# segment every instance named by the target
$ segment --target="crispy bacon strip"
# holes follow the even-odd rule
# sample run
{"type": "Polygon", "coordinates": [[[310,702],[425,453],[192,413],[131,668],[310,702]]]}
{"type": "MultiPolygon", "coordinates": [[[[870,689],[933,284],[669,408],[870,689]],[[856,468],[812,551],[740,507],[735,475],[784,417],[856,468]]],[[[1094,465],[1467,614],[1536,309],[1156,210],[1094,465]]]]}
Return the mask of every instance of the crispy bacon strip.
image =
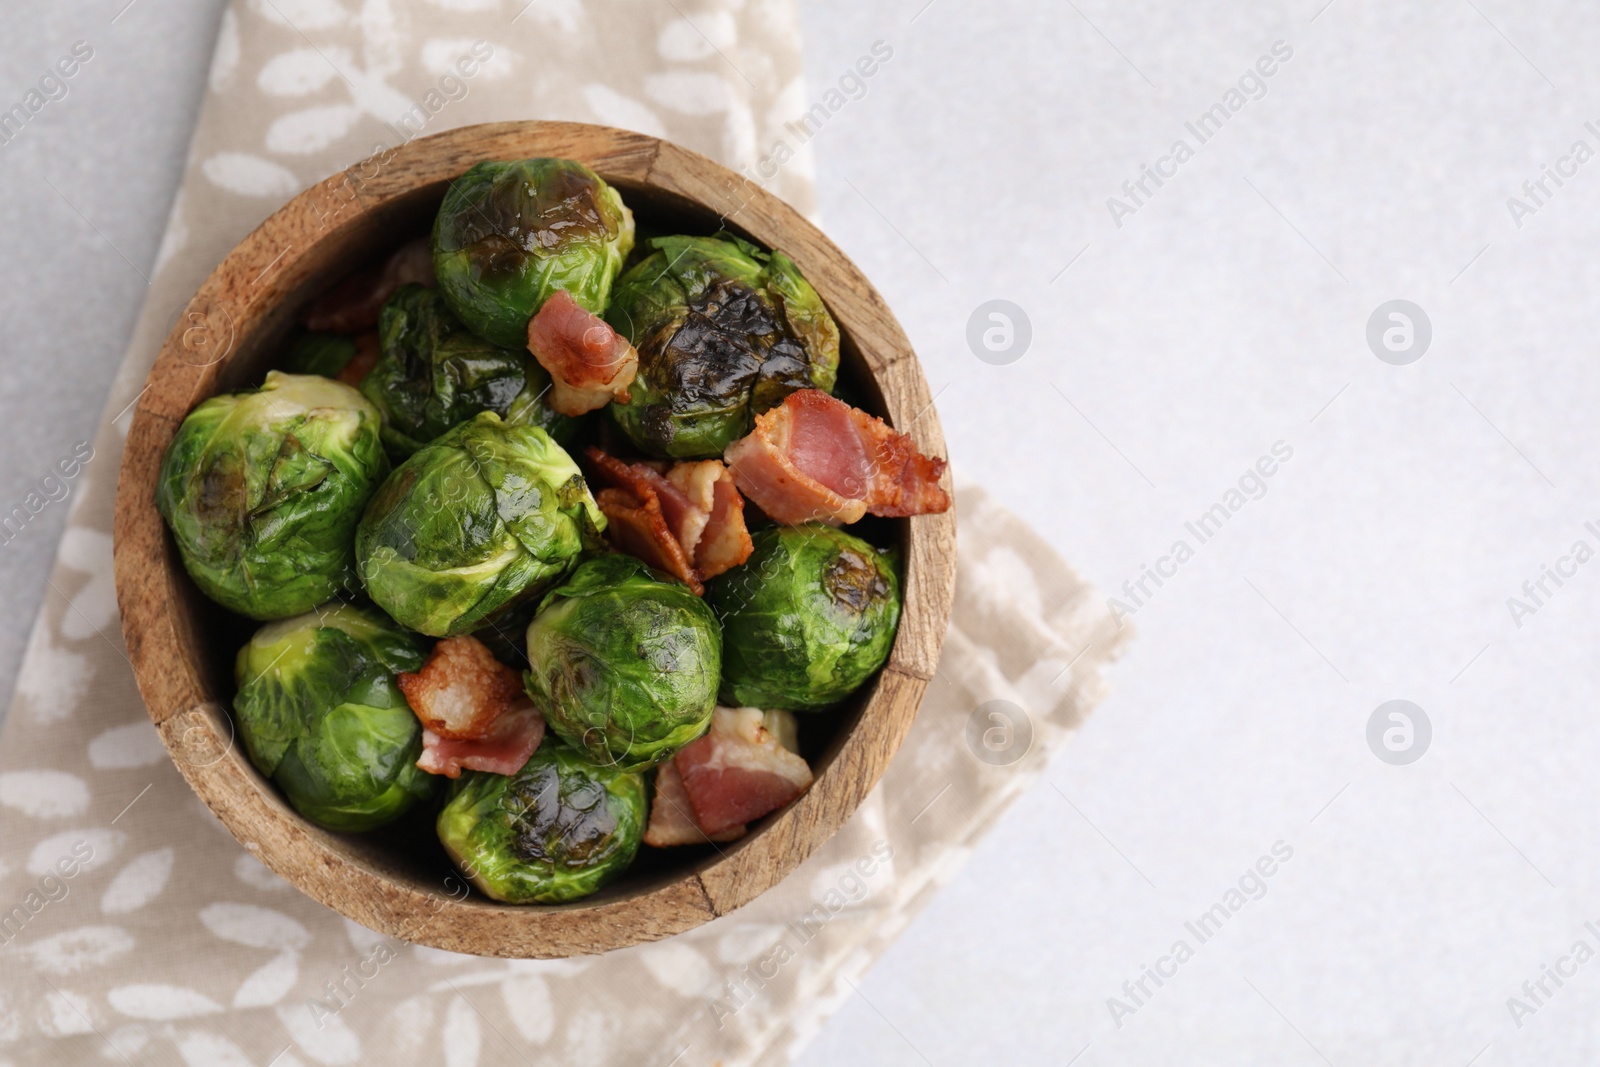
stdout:
{"type": "Polygon", "coordinates": [[[595,494],[596,502],[608,520],[607,534],[616,548],[682,580],[698,595],[703,594],[703,587],[681,544],[673,535],[664,515],[662,501],[648,475],[660,476],[643,465],[630,465],[592,446],[585,450],[585,455],[598,480],[608,485],[595,494]]]}
{"type": "Polygon", "coordinates": [[[463,769],[485,771],[505,775],[515,774],[523,767],[541,742],[545,728],[544,720],[532,702],[524,697],[510,704],[481,737],[472,739],[446,739],[425,728],[423,736],[424,748],[416,766],[427,772],[456,779],[463,769]]]}
{"type": "Polygon", "coordinates": [[[684,582],[697,595],[703,595],[703,585],[684,555],[681,547],[671,534],[662,516],[659,500],[652,494],[640,499],[624,489],[607,488],[596,494],[595,499],[608,521],[608,533],[615,547],[684,582]]]}
{"type": "Polygon", "coordinates": [[[424,749],[417,766],[431,773],[457,777],[463,768],[511,774],[519,770],[540,743],[544,729],[543,718],[523,693],[518,672],[496,660],[488,648],[470,635],[439,640],[420,671],[400,674],[396,681],[424,728],[424,749]]]}
{"type": "Polygon", "coordinates": [[[673,527],[675,535],[684,546],[702,579],[709,579],[744,562],[753,553],[753,544],[744,519],[744,502],[727,467],[717,460],[677,463],[666,473],[666,481],[680,493],[687,504],[681,525],[673,527]]]}
{"type": "Polygon", "coordinates": [[[609,519],[619,527],[613,539],[617,547],[681,579],[699,594],[704,581],[745,561],[754,549],[743,516],[744,504],[726,468],[717,460],[677,463],[664,473],[651,464],[624,462],[592,446],[584,452],[598,481],[608,485],[595,498],[609,519]]]}
{"type": "Polygon", "coordinates": [[[647,827],[643,839],[645,844],[656,847],[703,844],[708,841],[720,843],[735,840],[747,832],[744,825],[734,826],[715,835],[706,834],[695,820],[693,809],[674,761],[669,761],[656,769],[654,791],[647,827]]]}
{"type": "Polygon", "coordinates": [[[638,355],[632,346],[600,318],[581,307],[569,293],[559,289],[547,299],[528,324],[528,349],[551,376],[550,408],[564,415],[577,416],[599,409],[615,399],[626,402],[638,368],[638,355]]]}
{"type": "Polygon", "coordinates": [[[865,514],[898,517],[947,511],[950,501],[938,483],[947,461],[920,454],[909,436],[892,430],[884,422],[817,390],[803,390],[790,394],[782,404],[757,417],[754,432],[729,447],[724,455],[739,489],[773,519],[788,526],[816,520],[836,525],[855,522],[865,514]]]}
{"type": "Polygon", "coordinates": [[[466,740],[481,737],[512,701],[522,694],[521,681],[516,671],[498,661],[484,644],[468,634],[439,640],[419,673],[401,673],[396,681],[424,727],[445,738],[466,740]]]}
{"type": "Polygon", "coordinates": [[[305,325],[311,331],[353,334],[376,329],[382,306],[401,285],[413,282],[433,287],[436,283],[428,237],[424,236],[402,245],[383,264],[357,270],[312,303],[306,313],[305,325]]]}
{"type": "Polygon", "coordinates": [[[800,756],[781,745],[777,736],[763,724],[763,713],[758,709],[717,707],[708,733],[681,749],[674,760],[699,826],[710,836],[762,817],[793,801],[809,787],[813,779],[809,766],[800,756]]]}

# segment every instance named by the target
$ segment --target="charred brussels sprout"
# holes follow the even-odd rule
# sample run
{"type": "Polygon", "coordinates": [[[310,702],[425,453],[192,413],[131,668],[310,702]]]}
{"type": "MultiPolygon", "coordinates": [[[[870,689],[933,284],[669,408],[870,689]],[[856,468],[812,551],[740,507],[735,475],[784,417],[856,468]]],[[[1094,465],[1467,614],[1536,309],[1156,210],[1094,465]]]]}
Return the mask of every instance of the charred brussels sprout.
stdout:
{"type": "Polygon", "coordinates": [[[489,624],[536,596],[573,567],[583,550],[602,548],[605,522],[571,457],[539,427],[506,425],[494,412],[483,412],[424,446],[394,470],[373,497],[357,529],[355,541],[359,572],[371,599],[405,627],[437,637],[458,635],[489,624]]]}
{"type": "Polygon", "coordinates": [[[590,764],[577,753],[558,742],[546,741],[515,776],[468,771],[453,786],[451,798],[437,817],[437,830],[442,845],[477,887],[491,898],[509,903],[561,903],[590,895],[625,870],[639,848],[648,809],[643,775],[590,764]]]}
{"type": "Polygon", "coordinates": [[[562,159],[529,159],[515,162],[480,162],[452,183],[443,201],[433,229],[432,252],[440,292],[467,326],[485,339],[505,347],[525,346],[529,321],[552,292],[565,289],[583,308],[597,315],[605,310],[613,283],[634,243],[634,221],[617,192],[585,166],[562,159]]]}
{"type": "Polygon", "coordinates": [[[187,416],[165,453],[155,501],[173,534],[186,568],[204,594],[235,612],[263,621],[296,615],[356,585],[351,539],[364,506],[389,468],[379,438],[380,413],[353,388],[324,378],[272,372],[259,390],[209,398],[187,416]]]}
{"type": "Polygon", "coordinates": [[[550,385],[549,374],[530,357],[525,346],[515,350],[499,347],[477,337],[463,325],[436,291],[413,283],[398,290],[383,307],[380,318],[381,355],[374,369],[362,380],[361,391],[383,414],[382,440],[393,456],[402,458],[481,411],[493,411],[510,423],[525,423],[545,428],[559,444],[572,440],[579,423],[550,409],[541,398],[550,385]]]}
{"type": "Polygon", "coordinates": [[[708,583],[706,599],[722,621],[724,650],[720,698],[726,705],[810,711],[824,709],[847,697],[887,660],[899,620],[900,589],[895,556],[830,526],[812,525],[768,528],[754,535],[754,552],[745,563],[708,583]]]}
{"type": "Polygon", "coordinates": [[[546,596],[527,631],[528,690],[553,732],[596,762],[631,770],[647,768],[663,761],[705,731],[715,707],[722,641],[714,614],[685,585],[664,578],[633,557],[614,555],[588,561],[546,596]]]}
{"type": "Polygon", "coordinates": [[[239,732],[254,766],[278,784],[297,811],[314,822],[333,830],[362,831],[387,823],[432,791],[432,777],[415,767],[422,747],[421,726],[395,682],[395,673],[419,670],[423,659],[416,639],[376,613],[341,604],[263,626],[240,652],[236,662],[237,693],[234,702],[239,732]]]}
{"type": "Polygon", "coordinates": [[[789,393],[809,387],[832,392],[839,362],[839,330],[816,292],[782,252],[765,252],[735,237],[675,237],[652,239],[653,252],[630,269],[618,282],[606,319],[637,348],[640,364],[628,403],[610,406],[614,419],[636,446],[650,453],[681,458],[720,457],[727,446],[751,430],[754,417],[781,402],[789,393]]]}

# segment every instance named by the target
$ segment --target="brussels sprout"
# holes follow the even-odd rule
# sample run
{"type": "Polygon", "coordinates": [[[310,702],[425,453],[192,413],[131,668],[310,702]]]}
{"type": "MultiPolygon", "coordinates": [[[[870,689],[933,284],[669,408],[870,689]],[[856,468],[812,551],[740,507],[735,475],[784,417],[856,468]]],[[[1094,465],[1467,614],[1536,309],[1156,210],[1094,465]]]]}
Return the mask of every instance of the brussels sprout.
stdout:
{"type": "Polygon", "coordinates": [[[602,548],[605,522],[571,457],[539,427],[507,425],[493,412],[483,412],[426,445],[397,467],[374,495],[356,531],[355,548],[361,578],[372,601],[407,628],[438,637],[459,635],[492,623],[521,604],[535,598],[572,568],[582,551],[602,548]]]}
{"type": "Polygon", "coordinates": [[[235,708],[239,733],[254,765],[279,785],[298,812],[318,824],[333,830],[362,831],[388,823],[432,791],[433,778],[415,766],[422,747],[422,728],[395,682],[397,672],[418,670],[424,661],[417,640],[377,613],[341,603],[263,626],[237,655],[235,708]]]}
{"type": "Polygon", "coordinates": [[[336,379],[358,352],[355,337],[339,334],[314,332],[303,334],[293,343],[283,361],[283,370],[297,374],[313,374],[336,379]]]}
{"type": "Polygon", "coordinates": [[[487,896],[509,903],[561,903],[590,895],[625,870],[638,850],[648,810],[643,775],[590,764],[571,748],[547,739],[517,774],[509,776],[469,770],[453,785],[451,798],[439,814],[436,825],[441,844],[472,881],[487,896]]]}
{"type": "Polygon", "coordinates": [[[562,159],[530,159],[518,161],[478,163],[450,185],[439,211],[432,235],[433,260],[440,291],[461,320],[479,336],[506,348],[526,345],[528,323],[552,291],[565,290],[584,308],[597,316],[605,311],[612,285],[634,243],[634,219],[616,191],[584,165],[562,159]]]}
{"type": "Polygon", "coordinates": [[[887,660],[899,620],[901,596],[895,552],[879,550],[858,538],[820,523],[801,526],[768,528],[753,535],[754,552],[745,563],[708,583],[706,598],[723,625],[724,653],[720,693],[725,705],[810,711],[825,709],[849,695],[887,660]]]}
{"type": "Polygon", "coordinates": [[[362,380],[361,391],[383,414],[382,440],[392,455],[402,458],[481,411],[493,411],[509,423],[539,425],[561,444],[573,439],[580,422],[552,411],[541,399],[550,386],[550,375],[523,349],[513,350],[492,345],[468,331],[435,290],[414,284],[402,287],[383,307],[380,319],[381,355],[374,369],[362,380]]]}
{"type": "Polygon", "coordinates": [[[790,393],[807,387],[832,392],[839,362],[839,330],[816,292],[782,252],[767,252],[734,237],[675,237],[652,239],[653,252],[628,270],[618,282],[606,320],[638,349],[640,364],[628,404],[611,404],[612,417],[637,447],[650,453],[681,458],[718,458],[729,444],[751,431],[754,417],[779,403],[790,393]]]}
{"type": "Polygon", "coordinates": [[[666,578],[630,556],[612,555],[588,561],[545,597],[527,631],[528,692],[544,714],[550,730],[597,762],[637,771],[662,762],[706,731],[716,704],[722,640],[715,617],[703,601],[682,584],[666,578]]]}
{"type": "Polygon", "coordinates": [[[322,377],[287,375],[272,370],[260,390],[213,397],[189,413],[165,453],[156,494],[157,507],[173,533],[187,571],[206,595],[233,611],[262,621],[297,615],[356,585],[351,539],[364,506],[389,469],[379,438],[380,413],[352,387],[322,377]]]}

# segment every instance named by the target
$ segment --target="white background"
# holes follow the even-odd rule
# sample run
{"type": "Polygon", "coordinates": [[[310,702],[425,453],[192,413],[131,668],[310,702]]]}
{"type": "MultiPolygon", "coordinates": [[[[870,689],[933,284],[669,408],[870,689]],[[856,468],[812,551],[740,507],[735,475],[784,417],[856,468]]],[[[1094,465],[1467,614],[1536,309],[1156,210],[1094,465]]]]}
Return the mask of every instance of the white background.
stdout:
{"type": "MultiPolygon", "coordinates": [[[[878,283],[922,354],[961,476],[990,486],[1108,593],[1158,559],[1279,440],[1294,456],[1132,619],[1140,636],[1115,674],[1116,692],[800,1058],[820,1064],[1538,1064],[1593,1062],[1600,1045],[1600,963],[1590,963],[1517,1027],[1505,1002],[1600,922],[1595,654],[1600,628],[1600,564],[1584,567],[1518,628],[1505,601],[1568,551],[1600,509],[1594,465],[1600,160],[1587,165],[1518,228],[1505,202],[1600,123],[1599,31],[1591,5],[1498,0],[1157,4],[811,0],[802,7],[814,98],[881,39],[895,54],[814,140],[824,226],[878,283]],[[1160,155],[1278,40],[1294,55],[1146,205],[1116,227],[1105,202],[1160,155]],[[1105,1003],[1176,940],[1279,840],[1294,856],[1168,983],[1116,1027],[1105,1003]],[[1420,762],[1390,767],[1368,750],[1365,723],[1379,703],[1400,697],[1426,709],[1434,739],[1420,762]],[[1368,315],[1396,297],[1426,309],[1434,339],[1418,363],[1391,367],[1366,346],[1368,315]],[[1012,365],[982,363],[965,341],[969,315],[993,297],[1025,308],[1034,340],[1012,365]]],[[[96,69],[0,154],[0,500],[13,501],[92,430],[141,299],[194,118],[220,5],[144,0],[97,45],[96,69]],[[55,194],[48,179],[88,208],[99,234],[55,194]]],[[[66,508],[55,505],[0,551],[0,688],[8,692],[66,508]]],[[[63,51],[100,5],[74,1],[3,14],[0,85],[20,86],[63,51]]]]}

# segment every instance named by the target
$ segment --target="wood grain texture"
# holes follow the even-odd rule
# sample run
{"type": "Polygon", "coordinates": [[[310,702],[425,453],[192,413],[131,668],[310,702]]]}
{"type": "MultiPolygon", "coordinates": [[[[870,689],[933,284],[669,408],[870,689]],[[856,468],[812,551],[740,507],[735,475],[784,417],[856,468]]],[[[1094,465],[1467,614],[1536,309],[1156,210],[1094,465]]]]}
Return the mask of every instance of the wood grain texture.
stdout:
{"type": "Polygon", "coordinates": [[[116,583],[128,653],[149,712],[181,773],[236,837],[275,872],[334,910],[382,933],[452,951],[507,957],[556,957],[598,952],[673,935],[733,910],[774,885],[839,829],[880,777],[909,728],[938,662],[954,592],[954,513],[895,521],[905,552],[905,606],[889,664],[862,697],[848,730],[815,765],[816,783],[802,798],[711,859],[621,880],[582,902],[550,907],[502,905],[466,891],[459,874],[414,866],[377,836],[331,834],[301,819],[246,759],[229,717],[231,657],[216,646],[228,624],[187,578],[153,502],[160,460],[184,416],[205,397],[257,383],[308,301],[350,269],[372,261],[425,224],[450,181],[480,160],[553,156],[581,160],[617,186],[637,213],[717,222],[791,256],[828,305],[841,328],[844,368],[876,396],[875,413],[913,437],[923,453],[945,456],[945,443],[923,373],[906,337],[877,291],[832,242],[791,208],[734,172],[685,149],[639,134],[573,123],[514,122],[465,128],[422,139],[363,161],[306,190],[245,238],[207,278],[163,344],[133,419],[119,479],[114,531],[116,583]]]}

